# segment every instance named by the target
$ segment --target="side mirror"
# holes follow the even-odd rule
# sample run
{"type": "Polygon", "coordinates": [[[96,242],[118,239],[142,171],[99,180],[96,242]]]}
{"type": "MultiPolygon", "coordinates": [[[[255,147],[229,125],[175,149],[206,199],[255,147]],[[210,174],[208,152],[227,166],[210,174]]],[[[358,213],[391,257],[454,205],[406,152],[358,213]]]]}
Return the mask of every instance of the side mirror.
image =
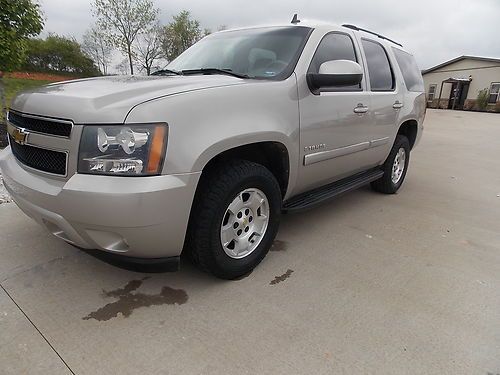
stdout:
{"type": "Polygon", "coordinates": [[[307,73],[306,79],[310,88],[313,93],[318,94],[322,89],[327,88],[358,85],[362,81],[363,75],[363,71],[360,65],[354,61],[346,60],[335,60],[333,61],[327,61],[322,64],[319,69],[319,73],[307,73]]]}

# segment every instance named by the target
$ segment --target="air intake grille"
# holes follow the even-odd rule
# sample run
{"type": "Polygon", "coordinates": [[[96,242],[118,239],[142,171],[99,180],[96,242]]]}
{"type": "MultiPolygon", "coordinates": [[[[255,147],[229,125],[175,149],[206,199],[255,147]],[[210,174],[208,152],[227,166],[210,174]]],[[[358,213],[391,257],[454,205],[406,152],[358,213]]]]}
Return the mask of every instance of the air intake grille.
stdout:
{"type": "Polygon", "coordinates": [[[71,132],[72,126],[70,123],[63,123],[55,121],[44,119],[34,118],[21,115],[13,112],[9,112],[8,117],[9,121],[14,125],[18,127],[23,128],[37,132],[42,133],[60,136],[69,137],[71,132]]]}
{"type": "Polygon", "coordinates": [[[15,157],[24,164],[32,168],[46,172],[64,176],[66,173],[66,153],[54,151],[26,145],[21,145],[17,143],[9,136],[9,139],[12,151],[15,157]]]}

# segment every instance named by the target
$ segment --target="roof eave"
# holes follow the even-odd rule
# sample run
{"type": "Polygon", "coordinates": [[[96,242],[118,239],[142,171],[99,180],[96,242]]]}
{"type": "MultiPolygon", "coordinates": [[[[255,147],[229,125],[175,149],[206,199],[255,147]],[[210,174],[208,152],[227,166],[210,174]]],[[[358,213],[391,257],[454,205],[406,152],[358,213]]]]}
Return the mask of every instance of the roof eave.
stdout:
{"type": "Polygon", "coordinates": [[[500,63],[500,58],[490,58],[474,56],[467,55],[464,55],[460,56],[440,64],[430,68],[422,71],[422,75],[425,74],[432,72],[443,67],[451,64],[465,59],[469,59],[479,61],[485,61],[489,62],[500,63]]]}

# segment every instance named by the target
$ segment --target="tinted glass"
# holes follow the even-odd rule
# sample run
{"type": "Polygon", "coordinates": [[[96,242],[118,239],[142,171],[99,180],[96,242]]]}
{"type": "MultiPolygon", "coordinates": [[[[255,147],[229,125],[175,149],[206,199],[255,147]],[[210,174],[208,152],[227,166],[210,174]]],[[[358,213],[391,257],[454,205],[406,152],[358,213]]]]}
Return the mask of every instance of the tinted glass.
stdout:
{"type": "Polygon", "coordinates": [[[256,78],[278,78],[290,75],[293,70],[311,29],[306,27],[291,26],[293,27],[261,28],[223,32],[210,35],[200,41],[187,50],[169,64],[166,68],[178,71],[207,68],[216,68],[226,70],[256,78]]]}
{"type": "Polygon", "coordinates": [[[410,91],[424,92],[424,85],[421,73],[419,69],[413,56],[405,52],[395,48],[393,48],[397,62],[402,72],[406,87],[410,91]]]}
{"type": "Polygon", "coordinates": [[[394,80],[389,61],[386,53],[382,45],[369,40],[363,39],[362,43],[365,53],[367,61],[367,65],[370,78],[371,90],[374,91],[386,91],[394,89],[394,80]]]}
{"type": "Polygon", "coordinates": [[[322,64],[327,61],[338,60],[349,60],[357,62],[356,54],[353,43],[350,37],[344,34],[333,33],[325,36],[320,43],[309,68],[309,72],[318,73],[321,65],[322,64]]]}

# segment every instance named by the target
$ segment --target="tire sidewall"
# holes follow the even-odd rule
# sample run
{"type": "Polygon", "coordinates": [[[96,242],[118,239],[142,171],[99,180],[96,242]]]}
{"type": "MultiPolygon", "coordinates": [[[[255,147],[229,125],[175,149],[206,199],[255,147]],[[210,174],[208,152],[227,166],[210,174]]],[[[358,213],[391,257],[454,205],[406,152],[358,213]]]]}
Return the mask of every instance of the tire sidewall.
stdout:
{"type": "Polygon", "coordinates": [[[410,155],[410,149],[409,142],[407,138],[403,136],[398,136],[391,152],[391,156],[388,161],[389,161],[388,166],[387,164],[386,171],[387,175],[390,180],[393,190],[396,191],[400,188],[404,181],[407,173],[409,163],[410,155]],[[405,150],[405,163],[403,173],[401,177],[397,183],[392,182],[392,170],[395,159],[398,152],[401,147],[405,150]]]}
{"type": "Polygon", "coordinates": [[[210,236],[211,248],[213,252],[216,268],[227,274],[228,272],[233,273],[237,276],[250,271],[264,258],[272,244],[277,233],[280,221],[281,205],[281,194],[279,190],[279,186],[272,176],[256,175],[258,176],[249,176],[239,181],[235,181],[234,185],[226,192],[225,197],[219,204],[214,216],[210,229],[210,236]],[[266,196],[269,206],[269,221],[264,237],[254,251],[245,257],[240,259],[232,258],[226,254],[221,243],[220,236],[220,232],[223,218],[229,205],[239,193],[248,188],[256,188],[262,191],[266,196]]]}

